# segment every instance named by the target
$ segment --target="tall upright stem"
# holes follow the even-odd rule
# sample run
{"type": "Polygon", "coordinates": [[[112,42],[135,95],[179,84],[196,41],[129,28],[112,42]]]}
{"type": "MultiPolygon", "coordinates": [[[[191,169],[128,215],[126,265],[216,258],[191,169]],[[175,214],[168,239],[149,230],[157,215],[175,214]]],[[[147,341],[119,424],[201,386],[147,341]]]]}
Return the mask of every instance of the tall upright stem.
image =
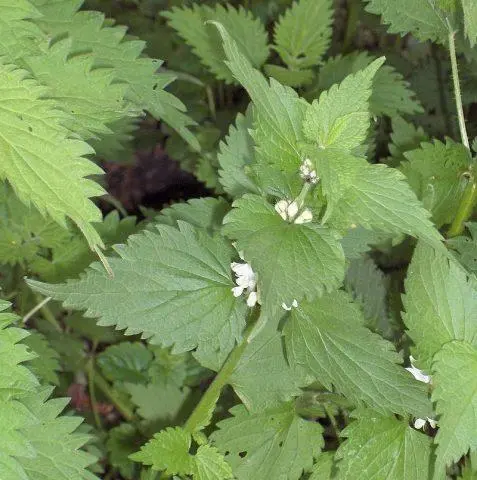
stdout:
{"type": "Polygon", "coordinates": [[[468,149],[470,149],[469,141],[465,123],[459,77],[455,41],[455,32],[447,18],[447,23],[449,30],[449,47],[451,63],[453,82],[458,119],[461,138],[463,144],[468,149]]]}

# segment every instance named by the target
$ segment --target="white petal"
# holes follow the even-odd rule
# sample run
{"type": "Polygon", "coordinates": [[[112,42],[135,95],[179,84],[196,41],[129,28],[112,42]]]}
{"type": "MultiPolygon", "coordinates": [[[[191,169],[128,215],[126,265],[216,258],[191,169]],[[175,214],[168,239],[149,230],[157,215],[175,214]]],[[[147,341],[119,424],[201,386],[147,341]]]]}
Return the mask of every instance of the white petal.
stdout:
{"type": "Polygon", "coordinates": [[[424,383],[429,383],[431,382],[431,378],[430,376],[425,374],[419,369],[417,369],[414,365],[410,365],[412,366],[405,369],[410,372],[414,377],[415,379],[424,383]]]}
{"type": "Polygon", "coordinates": [[[289,308],[284,302],[281,305],[284,310],[289,311],[293,308],[290,306],[289,308]]]}
{"type": "Polygon", "coordinates": [[[249,307],[251,307],[255,306],[258,300],[257,293],[258,292],[251,292],[248,297],[246,302],[249,307]]]}
{"type": "Polygon", "coordinates": [[[294,223],[297,224],[303,224],[311,222],[313,220],[313,216],[312,212],[308,209],[306,209],[295,219],[294,223]]]}
{"type": "Polygon", "coordinates": [[[293,218],[297,215],[298,211],[298,204],[294,201],[290,203],[287,209],[287,213],[289,218],[293,218]]]}
{"type": "Polygon", "coordinates": [[[296,299],[294,299],[292,303],[292,307],[298,308],[296,307],[298,307],[298,303],[296,299]]]}
{"type": "Polygon", "coordinates": [[[427,418],[427,420],[429,423],[431,427],[435,429],[437,426],[437,421],[433,419],[429,418],[427,418]]]}
{"type": "Polygon", "coordinates": [[[427,420],[419,418],[414,421],[414,426],[416,429],[420,429],[423,428],[426,423],[426,421],[427,420]]]}
{"type": "Polygon", "coordinates": [[[236,286],[238,287],[234,287],[231,289],[233,293],[234,297],[238,297],[241,296],[244,290],[244,287],[242,286],[236,286]]]}
{"type": "Polygon", "coordinates": [[[279,200],[275,205],[275,209],[277,213],[281,216],[283,220],[287,220],[288,219],[287,214],[288,202],[285,200],[279,200]]]}

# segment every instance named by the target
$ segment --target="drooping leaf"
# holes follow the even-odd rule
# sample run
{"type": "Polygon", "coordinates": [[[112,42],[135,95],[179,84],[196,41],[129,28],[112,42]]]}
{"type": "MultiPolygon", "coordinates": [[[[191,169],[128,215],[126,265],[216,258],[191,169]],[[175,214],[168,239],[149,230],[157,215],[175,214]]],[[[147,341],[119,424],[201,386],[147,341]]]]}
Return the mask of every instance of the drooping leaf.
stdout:
{"type": "Polygon", "coordinates": [[[219,4],[212,8],[206,5],[195,5],[191,8],[174,8],[168,12],[163,12],[163,16],[169,19],[169,23],[188,44],[192,46],[194,52],[219,80],[224,80],[228,83],[232,83],[234,79],[232,74],[224,63],[225,55],[217,32],[212,26],[206,25],[208,21],[220,22],[227,30],[232,38],[240,45],[240,49],[253,66],[260,67],[268,56],[267,35],[263,26],[259,20],[254,18],[250,12],[242,8],[237,10],[230,5],[226,8],[219,4]]]}
{"type": "Polygon", "coordinates": [[[86,316],[99,318],[99,325],[117,325],[117,329],[126,329],[126,334],[142,333],[144,338],[150,338],[150,342],[167,346],[174,345],[174,351],[178,353],[206,346],[221,351],[230,351],[235,343],[241,336],[246,306],[242,300],[234,297],[230,266],[233,250],[223,239],[217,236],[213,238],[183,222],[178,222],[179,229],[159,224],[155,232],[147,231],[130,237],[127,245],[119,245],[114,248],[120,257],[111,257],[109,261],[115,277],[111,279],[97,264],[93,264],[81,278],[62,284],[50,285],[30,280],[29,284],[38,291],[63,301],[65,305],[86,311],[86,316]]]}
{"type": "Polygon", "coordinates": [[[419,360],[421,367],[429,372],[433,357],[445,344],[453,340],[467,341],[471,345],[477,346],[477,293],[475,281],[467,277],[463,270],[455,263],[423,243],[419,242],[415,250],[405,283],[405,293],[403,300],[405,311],[403,318],[408,330],[408,334],[414,343],[415,352],[414,356],[419,360]]]}
{"type": "Polygon", "coordinates": [[[279,54],[284,62],[293,69],[301,69],[318,65],[327,49],[331,40],[331,29],[333,5],[331,0],[297,0],[283,15],[275,26],[274,37],[275,44],[274,48],[279,54]]]}
{"type": "Polygon", "coordinates": [[[400,365],[402,360],[391,343],[364,327],[364,318],[358,306],[352,302],[349,296],[343,292],[337,291],[317,299],[312,303],[303,303],[291,311],[291,318],[284,328],[287,357],[292,365],[303,370],[330,390],[334,387],[356,405],[368,405],[385,414],[391,412],[403,414],[410,413],[420,417],[430,414],[431,405],[428,399],[425,385],[417,381],[400,365]]]}
{"type": "Polygon", "coordinates": [[[380,480],[384,478],[391,480],[420,480],[429,478],[429,466],[431,458],[431,439],[424,434],[411,428],[405,420],[399,420],[393,416],[382,416],[371,410],[361,410],[352,415],[356,418],[341,434],[348,439],[339,448],[337,454],[339,472],[337,478],[341,480],[349,479],[364,480],[380,480]]]}
{"type": "Polygon", "coordinates": [[[318,456],[324,444],[322,433],[323,429],[319,423],[307,421],[297,416],[292,403],[286,403],[279,407],[256,414],[249,413],[243,405],[233,407],[230,411],[233,417],[223,420],[218,423],[219,430],[215,431],[211,436],[212,443],[222,452],[227,452],[224,457],[232,467],[233,473],[238,480],[298,480],[304,470],[309,470],[313,462],[313,458],[318,456]]]}
{"type": "Polygon", "coordinates": [[[260,196],[248,194],[234,202],[232,211],[224,219],[224,233],[237,241],[238,250],[243,251],[247,260],[258,275],[258,287],[262,304],[270,313],[280,309],[282,302],[289,306],[295,299],[299,302],[306,297],[311,299],[340,285],[344,276],[344,255],[338,239],[331,230],[313,223],[301,224],[288,223],[260,196]]]}

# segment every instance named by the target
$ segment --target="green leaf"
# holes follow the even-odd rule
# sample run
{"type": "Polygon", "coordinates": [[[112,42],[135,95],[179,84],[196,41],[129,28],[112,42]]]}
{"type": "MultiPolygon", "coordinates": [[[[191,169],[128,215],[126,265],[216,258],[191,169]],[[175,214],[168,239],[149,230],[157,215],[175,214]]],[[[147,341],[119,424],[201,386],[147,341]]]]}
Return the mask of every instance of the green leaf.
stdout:
{"type": "Polygon", "coordinates": [[[422,41],[430,40],[444,43],[447,41],[448,31],[444,16],[433,0],[400,0],[398,3],[391,0],[367,0],[368,4],[366,10],[377,15],[382,15],[382,21],[389,25],[388,30],[389,33],[400,33],[402,36],[410,32],[417,38],[422,41]]]}
{"type": "Polygon", "coordinates": [[[372,330],[384,336],[389,338],[389,328],[387,298],[387,289],[388,279],[376,265],[374,261],[368,256],[361,256],[363,257],[351,261],[345,277],[345,288],[353,297],[356,302],[362,305],[364,316],[366,320],[366,326],[372,330]]]}
{"type": "Polygon", "coordinates": [[[235,41],[240,44],[240,50],[255,67],[260,67],[268,57],[267,34],[260,20],[254,18],[250,12],[242,8],[237,10],[230,5],[226,8],[219,4],[213,9],[206,5],[195,5],[191,8],[174,8],[168,12],[163,12],[163,16],[169,19],[169,23],[192,48],[194,52],[219,80],[224,80],[228,83],[233,83],[233,77],[230,71],[224,63],[225,56],[217,33],[207,22],[211,21],[220,22],[227,30],[235,41]]]}
{"type": "Polygon", "coordinates": [[[109,460],[112,466],[118,469],[121,475],[126,478],[133,478],[135,470],[135,464],[127,457],[137,451],[137,444],[141,442],[142,438],[134,426],[127,423],[122,423],[108,431],[108,437],[106,444],[109,460]]]}
{"type": "Polygon", "coordinates": [[[224,49],[228,59],[227,64],[234,76],[247,91],[253,101],[256,129],[252,135],[255,141],[257,159],[281,168],[297,172],[302,158],[298,143],[303,141],[302,124],[304,114],[307,104],[304,100],[299,98],[296,92],[290,88],[281,85],[272,78],[269,83],[259,71],[253,68],[252,64],[241,52],[237,44],[221,23],[215,23],[223,40],[224,49]]]}
{"type": "Polygon", "coordinates": [[[291,311],[291,318],[284,327],[285,342],[287,350],[287,357],[292,365],[302,369],[329,390],[333,387],[358,406],[365,404],[371,406],[381,413],[411,413],[420,417],[430,415],[431,406],[427,396],[427,387],[413,378],[401,365],[402,360],[391,343],[364,327],[364,319],[361,311],[357,305],[353,303],[348,295],[340,290],[323,296],[312,303],[303,303],[291,311]]]}
{"type": "Polygon", "coordinates": [[[265,74],[273,78],[283,85],[293,87],[297,87],[310,84],[313,80],[314,76],[314,73],[312,69],[295,70],[278,65],[270,64],[266,64],[264,67],[265,74]]]}
{"type": "Polygon", "coordinates": [[[466,227],[470,234],[470,236],[459,236],[447,240],[447,244],[453,249],[456,256],[461,264],[471,273],[476,274],[477,272],[477,222],[466,222],[466,227]]]}
{"type": "Polygon", "coordinates": [[[50,346],[46,337],[39,332],[33,331],[30,330],[30,335],[24,339],[22,343],[28,346],[37,357],[27,362],[26,364],[33,373],[43,382],[49,384],[59,385],[58,371],[60,370],[59,357],[60,357],[57,351],[50,346]]]}
{"type": "Polygon", "coordinates": [[[321,94],[319,100],[315,100],[307,109],[303,125],[303,132],[307,139],[317,144],[322,149],[334,146],[344,151],[350,151],[362,144],[366,138],[369,127],[369,99],[371,95],[373,78],[384,62],[384,57],[372,62],[369,66],[353,75],[347,76],[340,85],[334,85],[327,91],[321,94]]]}
{"type": "Polygon", "coordinates": [[[33,203],[41,213],[50,215],[52,219],[64,226],[66,217],[71,218],[79,227],[92,247],[104,245],[91,223],[101,221],[101,212],[89,198],[102,195],[105,191],[86,176],[102,173],[101,169],[84,156],[94,152],[87,144],[77,139],[71,138],[71,134],[64,126],[69,117],[59,110],[56,104],[50,100],[44,99],[46,89],[28,77],[27,72],[8,65],[0,64],[0,81],[3,93],[0,98],[0,126],[2,133],[0,144],[0,179],[7,179],[21,200],[27,204],[33,203]]]}
{"type": "Polygon", "coordinates": [[[348,439],[339,448],[337,454],[339,473],[337,479],[380,480],[385,478],[389,480],[421,480],[429,478],[429,466],[431,458],[431,438],[422,433],[411,428],[405,420],[399,420],[393,416],[382,416],[371,410],[362,410],[354,413],[355,419],[341,434],[348,439]]]}
{"type": "Polygon", "coordinates": [[[442,249],[441,236],[429,220],[430,214],[424,209],[407,183],[403,174],[396,170],[381,164],[370,165],[365,159],[352,156],[333,149],[309,151],[314,155],[318,175],[321,179],[323,192],[328,201],[327,210],[323,218],[324,222],[341,229],[359,225],[367,229],[390,233],[404,233],[424,240],[430,244],[442,249]]]}
{"type": "Polygon", "coordinates": [[[292,7],[288,9],[275,25],[274,38],[275,44],[274,48],[286,64],[293,69],[300,69],[315,66],[319,64],[331,41],[333,5],[331,0],[298,0],[293,3],[292,7]]]}
{"type": "Polygon", "coordinates": [[[477,438],[475,434],[477,427],[477,419],[475,413],[477,409],[477,350],[474,346],[462,341],[453,341],[445,344],[435,356],[433,362],[433,382],[435,386],[431,400],[436,401],[436,411],[439,417],[439,428],[435,441],[437,445],[436,454],[436,473],[445,471],[445,467],[455,463],[470,450],[474,452],[477,448],[477,438]]]}
{"type": "Polygon", "coordinates": [[[189,433],[178,427],[174,428],[169,427],[155,435],[148,443],[141,447],[140,451],[128,457],[137,462],[140,462],[146,465],[151,465],[154,470],[165,470],[167,475],[178,474],[184,475],[193,473],[193,462],[192,458],[189,454],[189,450],[191,445],[191,437],[189,433]]]}
{"type": "Polygon", "coordinates": [[[415,345],[415,356],[422,368],[429,371],[433,357],[445,344],[453,340],[459,340],[466,341],[473,345],[477,345],[477,293],[475,281],[467,276],[455,261],[451,261],[442,254],[419,242],[416,248],[409,268],[405,286],[406,295],[402,298],[406,314],[402,315],[409,335],[415,345]]]}
{"type": "MultiPolygon", "coordinates": [[[[392,117],[401,114],[413,114],[423,112],[422,108],[413,91],[409,89],[409,85],[395,69],[388,65],[383,65],[373,77],[371,94],[369,98],[369,111],[374,116],[386,115],[392,117]]],[[[340,55],[330,58],[320,69],[317,85],[305,95],[308,99],[315,98],[322,92],[329,89],[335,84],[342,82],[348,75],[355,74],[369,66],[376,58],[365,52],[354,52],[345,56],[340,55]]]]}
{"type": "Polygon", "coordinates": [[[147,371],[152,361],[153,357],[152,353],[147,349],[145,345],[139,342],[129,343],[131,342],[121,342],[120,344],[111,346],[99,354],[97,358],[97,363],[105,377],[113,382],[124,382],[143,383],[148,381],[147,371]]]}
{"type": "Polygon", "coordinates": [[[307,421],[297,416],[292,403],[286,403],[279,407],[256,414],[249,413],[243,405],[234,406],[230,411],[233,417],[221,421],[216,425],[220,428],[211,435],[211,439],[221,452],[226,452],[225,457],[227,461],[232,467],[235,477],[239,480],[298,480],[301,476],[303,470],[307,471],[312,468],[313,458],[317,458],[324,443],[322,436],[323,428],[319,423],[307,421]]]}
{"type": "Polygon", "coordinates": [[[334,463],[333,459],[334,453],[332,452],[323,452],[318,458],[313,468],[312,473],[309,480],[330,480],[334,477],[333,473],[334,469],[334,463]]]}
{"type": "Polygon", "coordinates": [[[223,455],[219,453],[217,449],[208,445],[203,445],[198,448],[196,455],[194,457],[194,470],[193,474],[194,480],[227,480],[233,478],[232,470],[229,464],[225,460],[223,455]]]}
{"type": "Polygon", "coordinates": [[[276,331],[276,326],[272,319],[268,319],[266,327],[252,340],[243,353],[238,364],[229,379],[229,384],[233,386],[234,390],[248,410],[253,413],[276,407],[300,393],[294,374],[287,362],[284,353],[282,338],[280,333],[276,331]]]}
{"type": "Polygon", "coordinates": [[[464,14],[463,16],[464,18],[465,33],[469,40],[472,48],[476,45],[477,39],[477,4],[472,0],[462,0],[462,6],[464,14]]]}
{"type": "Polygon", "coordinates": [[[422,142],[430,140],[422,128],[423,127],[416,127],[412,124],[406,121],[401,117],[397,116],[392,119],[392,126],[393,130],[391,137],[392,142],[387,145],[392,156],[392,159],[385,162],[390,166],[398,166],[401,162],[405,160],[404,154],[408,151],[418,149],[422,142]]]}
{"type": "Polygon", "coordinates": [[[50,285],[31,280],[29,284],[38,291],[63,301],[65,306],[86,311],[86,316],[99,318],[98,324],[103,326],[116,325],[118,329],[126,329],[126,334],[140,333],[154,343],[166,346],[174,345],[174,352],[179,353],[193,349],[206,347],[228,352],[241,337],[246,309],[245,302],[233,296],[232,289],[234,285],[230,264],[234,251],[221,237],[212,237],[183,222],[178,222],[179,229],[159,224],[155,232],[146,231],[130,237],[127,245],[119,245],[115,247],[119,257],[108,258],[115,277],[111,279],[98,264],[93,264],[80,279],[57,285],[50,285]]]}
{"type": "Polygon", "coordinates": [[[452,222],[459,207],[463,192],[468,181],[464,174],[468,171],[471,160],[468,149],[462,145],[449,140],[445,144],[435,140],[433,144],[423,142],[420,149],[409,151],[404,154],[408,161],[401,164],[401,171],[405,174],[410,185],[427,210],[432,213],[434,222],[438,227],[452,222]]]}
{"type": "Polygon", "coordinates": [[[232,211],[224,219],[224,233],[237,241],[238,250],[243,251],[246,259],[258,275],[258,289],[262,304],[268,311],[275,312],[280,309],[282,303],[289,305],[296,299],[299,303],[304,297],[312,299],[326,291],[332,290],[340,285],[344,277],[344,254],[337,238],[331,230],[313,223],[303,224],[295,224],[284,221],[271,205],[259,196],[248,194],[234,202],[232,211]]]}
{"type": "Polygon", "coordinates": [[[113,133],[109,125],[125,117],[132,116],[139,116],[142,112],[128,103],[125,98],[128,87],[127,83],[112,83],[114,79],[114,70],[107,68],[94,68],[95,57],[91,54],[84,53],[70,57],[72,42],[70,38],[55,43],[42,55],[33,56],[26,59],[26,63],[36,79],[48,87],[47,97],[55,100],[71,117],[66,123],[67,127],[85,140],[93,138],[98,135],[113,133]]]}
{"type": "Polygon", "coordinates": [[[252,126],[251,114],[249,113],[245,116],[239,113],[236,118],[235,126],[231,124],[228,136],[220,143],[218,155],[220,182],[226,192],[233,197],[238,197],[246,193],[258,193],[257,187],[247,174],[246,167],[254,162],[254,146],[252,138],[249,132],[252,126]]]}

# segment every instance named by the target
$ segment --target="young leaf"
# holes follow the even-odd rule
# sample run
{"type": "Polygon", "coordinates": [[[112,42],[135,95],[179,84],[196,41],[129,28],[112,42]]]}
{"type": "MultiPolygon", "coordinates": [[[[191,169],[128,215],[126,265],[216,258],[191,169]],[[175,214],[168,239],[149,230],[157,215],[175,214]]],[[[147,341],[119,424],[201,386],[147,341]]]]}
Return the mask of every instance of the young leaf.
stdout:
{"type": "Polygon", "coordinates": [[[299,302],[304,298],[312,299],[326,291],[330,291],[339,286],[344,278],[344,255],[338,239],[331,230],[313,223],[303,224],[295,224],[284,221],[271,205],[262,197],[249,194],[234,202],[232,211],[224,218],[224,233],[237,241],[238,250],[244,251],[245,257],[258,275],[259,293],[263,307],[269,312],[280,311],[282,303],[290,305],[295,299],[299,302]]]}
{"type": "Polygon", "coordinates": [[[430,214],[421,205],[409,186],[404,180],[404,175],[398,171],[381,164],[375,165],[370,164],[364,159],[332,149],[309,151],[316,161],[316,167],[318,175],[321,179],[324,194],[328,202],[327,209],[323,220],[336,227],[342,229],[355,225],[359,225],[367,229],[390,233],[403,233],[422,239],[438,248],[443,248],[441,243],[442,237],[429,220],[430,214]]]}
{"type": "Polygon", "coordinates": [[[372,62],[369,66],[353,75],[347,76],[340,85],[334,85],[329,90],[321,94],[319,100],[315,100],[306,110],[303,126],[304,135],[310,141],[318,144],[321,149],[333,146],[343,151],[350,151],[362,144],[366,138],[369,127],[369,99],[371,95],[373,78],[384,62],[384,58],[380,58],[372,62]]]}
{"type": "Polygon", "coordinates": [[[408,329],[408,334],[414,343],[416,352],[415,356],[425,370],[430,370],[432,360],[435,354],[447,343],[453,340],[459,340],[466,341],[472,345],[477,346],[477,293],[475,281],[467,276],[457,264],[423,243],[419,242],[416,248],[409,268],[405,286],[406,293],[403,298],[405,313],[403,319],[408,329]]]}
{"type": "Polygon", "coordinates": [[[229,379],[229,383],[233,386],[236,393],[250,412],[254,413],[276,407],[300,393],[294,374],[287,362],[284,353],[282,338],[280,333],[276,331],[276,324],[269,318],[266,326],[249,344],[242,355],[238,364],[229,379]]]}
{"type": "Polygon", "coordinates": [[[237,44],[221,23],[215,23],[223,40],[224,49],[228,59],[227,64],[234,76],[247,91],[253,102],[256,128],[252,135],[257,146],[256,154],[263,162],[276,165],[281,169],[297,172],[301,161],[301,154],[298,144],[303,141],[302,126],[304,114],[307,104],[304,100],[300,99],[295,91],[281,85],[272,78],[269,83],[259,71],[253,68],[252,64],[241,52],[237,44]]]}
{"type": "Polygon", "coordinates": [[[297,0],[280,18],[275,27],[274,36],[275,44],[274,48],[279,54],[283,61],[292,69],[301,69],[318,65],[326,52],[331,40],[331,29],[333,5],[331,0],[297,0]]]}
{"type": "Polygon", "coordinates": [[[463,15],[464,19],[465,32],[470,42],[472,48],[474,47],[477,41],[477,4],[472,0],[462,0],[463,15]]]}
{"type": "Polygon", "coordinates": [[[436,403],[436,411],[439,416],[439,428],[435,441],[437,445],[436,454],[436,473],[444,472],[446,467],[457,461],[470,450],[474,452],[477,448],[477,438],[475,434],[477,427],[477,418],[475,413],[477,409],[477,352],[476,347],[462,341],[453,341],[444,345],[434,358],[433,367],[434,374],[433,381],[435,387],[432,398],[436,403]]]}
{"type": "Polygon", "coordinates": [[[229,133],[223,142],[220,143],[218,157],[220,168],[219,172],[220,178],[220,182],[227,193],[233,197],[238,197],[246,193],[258,193],[257,187],[247,175],[245,168],[254,161],[254,146],[252,138],[249,132],[252,126],[251,113],[249,113],[245,116],[240,113],[237,116],[235,125],[230,126],[229,133]]]}
{"type": "Polygon", "coordinates": [[[401,117],[397,116],[392,119],[392,124],[391,143],[389,143],[388,147],[392,157],[391,159],[387,159],[386,162],[389,166],[394,167],[398,166],[405,158],[404,154],[408,151],[417,149],[420,147],[421,143],[429,140],[429,138],[421,127],[415,127],[413,124],[406,121],[401,117]]]}
{"type": "Polygon", "coordinates": [[[135,464],[127,457],[136,452],[138,442],[143,441],[140,434],[133,425],[126,423],[122,423],[108,431],[108,437],[106,442],[106,446],[108,453],[108,458],[112,466],[119,470],[120,474],[126,478],[131,478],[134,476],[135,464]]]}
{"type": "Polygon", "coordinates": [[[86,310],[87,317],[99,317],[99,325],[117,325],[117,329],[126,329],[126,334],[142,333],[144,338],[151,338],[151,342],[167,346],[174,345],[174,351],[178,353],[205,346],[221,351],[230,351],[237,340],[241,338],[246,306],[242,300],[233,296],[232,289],[235,285],[231,277],[230,264],[234,251],[220,236],[213,238],[183,222],[178,222],[179,229],[159,224],[155,232],[146,231],[130,237],[128,244],[114,247],[120,257],[111,257],[109,261],[115,277],[111,279],[98,264],[93,264],[80,279],[57,285],[50,285],[30,280],[30,284],[34,289],[64,302],[65,306],[86,310]]]}
{"type": "Polygon", "coordinates": [[[420,417],[428,417],[431,408],[425,385],[417,381],[400,365],[402,361],[391,343],[364,327],[364,319],[361,311],[357,305],[353,303],[348,295],[341,291],[325,295],[311,303],[303,303],[291,311],[291,318],[284,327],[285,342],[287,349],[287,357],[292,365],[302,369],[331,391],[333,387],[358,406],[365,404],[371,406],[383,414],[392,412],[403,414],[411,413],[420,417]]]}
{"type": "Polygon", "coordinates": [[[429,478],[429,466],[431,458],[431,438],[411,428],[405,420],[399,420],[393,416],[383,416],[371,410],[360,410],[352,415],[356,418],[342,433],[347,439],[338,450],[337,455],[339,473],[337,479],[342,480],[352,478],[358,480],[380,480],[384,478],[391,480],[420,480],[429,478]]]}
{"type": "Polygon", "coordinates": [[[447,240],[447,244],[453,249],[454,253],[461,264],[471,273],[476,274],[477,272],[477,222],[467,222],[466,227],[470,234],[470,236],[459,236],[447,240]]]}
{"type": "Polygon", "coordinates": [[[94,152],[87,144],[79,140],[71,138],[71,133],[63,126],[68,120],[68,116],[59,110],[56,104],[50,100],[44,99],[46,89],[28,77],[27,72],[0,63],[0,81],[3,93],[0,99],[0,123],[2,134],[0,142],[0,179],[7,179],[21,200],[27,204],[33,203],[41,213],[48,214],[57,222],[64,226],[66,217],[71,218],[79,227],[88,241],[90,247],[103,246],[101,239],[90,223],[101,221],[101,213],[89,198],[102,195],[105,191],[86,176],[102,173],[101,169],[84,157],[94,152]]]}
{"type": "Polygon", "coordinates": [[[224,457],[232,467],[235,477],[239,480],[298,480],[301,476],[302,472],[311,468],[314,458],[318,456],[324,444],[322,436],[323,428],[319,423],[304,420],[296,415],[293,403],[286,403],[279,407],[255,414],[249,413],[243,405],[234,406],[229,412],[234,416],[218,422],[219,429],[211,435],[211,439],[221,452],[227,452],[224,457]]]}
{"type": "Polygon", "coordinates": [[[438,227],[452,222],[458,209],[467,180],[463,174],[468,171],[471,159],[467,148],[450,140],[445,144],[436,140],[433,144],[427,143],[421,144],[421,148],[406,152],[404,156],[409,161],[401,163],[401,170],[406,176],[411,187],[428,211],[432,213],[434,222],[438,227]]]}
{"type": "Polygon", "coordinates": [[[194,480],[228,480],[233,478],[232,468],[230,466],[225,460],[223,455],[219,453],[217,449],[208,445],[201,445],[198,449],[194,459],[193,476],[194,480]]]}
{"type": "Polygon", "coordinates": [[[440,11],[435,2],[427,0],[401,0],[397,2],[390,0],[367,0],[368,4],[366,10],[377,15],[382,15],[382,21],[389,25],[388,30],[389,33],[399,33],[403,35],[410,32],[421,41],[430,40],[445,43],[448,36],[448,31],[444,14],[440,11]]]}
{"type": "Polygon", "coordinates": [[[242,8],[237,10],[230,5],[226,8],[219,4],[213,9],[206,5],[195,5],[191,8],[174,8],[168,12],[163,12],[163,16],[169,19],[169,23],[192,48],[194,52],[219,80],[225,80],[228,84],[233,82],[233,75],[224,63],[224,53],[217,32],[206,22],[211,21],[220,22],[227,30],[235,41],[240,44],[241,51],[255,67],[260,67],[268,57],[267,34],[260,20],[254,18],[250,12],[242,8]]]}

